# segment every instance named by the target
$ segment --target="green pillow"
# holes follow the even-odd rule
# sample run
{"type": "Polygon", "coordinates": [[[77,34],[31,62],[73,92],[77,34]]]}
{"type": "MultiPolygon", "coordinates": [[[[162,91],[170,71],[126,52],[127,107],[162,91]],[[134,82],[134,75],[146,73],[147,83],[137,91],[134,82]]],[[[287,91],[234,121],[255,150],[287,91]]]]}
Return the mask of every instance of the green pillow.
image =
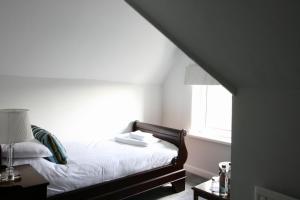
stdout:
{"type": "Polygon", "coordinates": [[[66,164],[67,162],[67,158],[66,151],[62,144],[61,143],[54,135],[47,131],[37,126],[33,125],[31,126],[33,134],[35,138],[47,147],[48,147],[51,152],[52,152],[53,156],[51,157],[45,158],[48,160],[55,163],[60,164],[66,164]]]}

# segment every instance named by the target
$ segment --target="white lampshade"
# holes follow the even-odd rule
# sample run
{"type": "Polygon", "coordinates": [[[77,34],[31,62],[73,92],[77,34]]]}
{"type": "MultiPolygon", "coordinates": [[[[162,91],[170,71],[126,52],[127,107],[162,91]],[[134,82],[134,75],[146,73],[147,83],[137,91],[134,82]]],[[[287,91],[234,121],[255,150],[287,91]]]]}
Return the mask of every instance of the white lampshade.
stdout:
{"type": "Polygon", "coordinates": [[[33,139],[33,135],[28,115],[28,110],[26,109],[0,109],[0,144],[8,144],[21,142],[33,139]]]}
{"type": "Polygon", "coordinates": [[[185,79],[184,81],[185,85],[220,85],[220,83],[216,80],[203,69],[199,66],[195,64],[192,64],[186,67],[185,75],[185,79]]]}

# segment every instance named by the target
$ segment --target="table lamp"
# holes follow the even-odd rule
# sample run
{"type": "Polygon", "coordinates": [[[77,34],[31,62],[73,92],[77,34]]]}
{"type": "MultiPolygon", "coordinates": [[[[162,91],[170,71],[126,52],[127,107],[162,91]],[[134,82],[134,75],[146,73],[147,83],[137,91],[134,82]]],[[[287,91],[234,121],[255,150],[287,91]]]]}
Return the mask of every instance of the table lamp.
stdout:
{"type": "Polygon", "coordinates": [[[7,167],[3,178],[2,176],[2,181],[14,181],[19,175],[15,173],[13,166],[13,147],[14,143],[22,142],[33,139],[33,134],[31,129],[31,125],[29,120],[28,113],[29,110],[25,109],[0,109],[0,144],[8,144],[7,167]]]}

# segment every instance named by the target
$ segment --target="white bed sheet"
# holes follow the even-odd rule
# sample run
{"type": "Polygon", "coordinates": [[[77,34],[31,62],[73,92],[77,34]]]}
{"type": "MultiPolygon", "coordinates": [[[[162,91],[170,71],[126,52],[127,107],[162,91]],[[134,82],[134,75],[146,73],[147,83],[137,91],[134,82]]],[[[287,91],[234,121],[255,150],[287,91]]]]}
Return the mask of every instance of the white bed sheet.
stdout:
{"type": "Polygon", "coordinates": [[[15,159],[15,165],[30,164],[49,181],[47,195],[51,196],[56,194],[107,181],[143,171],[169,164],[173,158],[177,156],[178,152],[178,148],[173,144],[163,141],[152,144],[146,147],[142,147],[119,143],[110,138],[109,140],[97,141],[92,143],[86,144],[75,142],[63,142],[64,145],[67,151],[68,159],[68,164],[62,165],[52,163],[42,158],[28,159],[15,159]]]}

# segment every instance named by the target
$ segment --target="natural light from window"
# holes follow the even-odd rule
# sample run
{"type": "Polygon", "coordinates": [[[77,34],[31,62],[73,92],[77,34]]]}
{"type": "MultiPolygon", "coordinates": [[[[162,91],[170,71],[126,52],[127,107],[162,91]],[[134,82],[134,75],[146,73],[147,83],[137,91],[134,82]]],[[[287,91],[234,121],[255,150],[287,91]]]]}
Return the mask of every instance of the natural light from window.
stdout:
{"type": "Polygon", "coordinates": [[[226,89],[220,85],[192,85],[192,92],[191,127],[191,134],[195,135],[209,139],[223,142],[227,143],[231,143],[231,130],[232,108],[232,94],[226,89]]]}

